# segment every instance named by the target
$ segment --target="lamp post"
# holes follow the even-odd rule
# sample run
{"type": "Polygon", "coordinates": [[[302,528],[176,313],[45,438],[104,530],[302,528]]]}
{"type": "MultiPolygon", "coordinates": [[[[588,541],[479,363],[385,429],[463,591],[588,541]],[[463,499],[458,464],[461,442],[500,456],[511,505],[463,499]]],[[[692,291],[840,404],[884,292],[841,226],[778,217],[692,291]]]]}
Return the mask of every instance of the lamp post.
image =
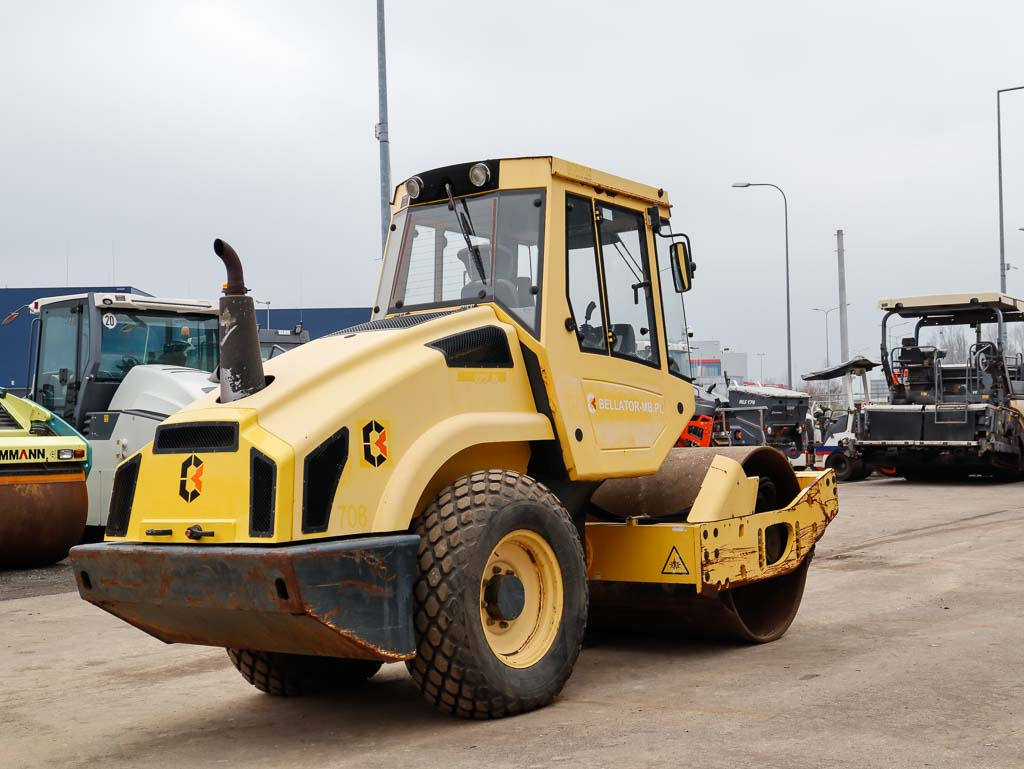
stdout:
{"type": "Polygon", "coordinates": [[[270,310],[271,302],[270,300],[264,301],[258,300],[254,300],[255,304],[266,305],[266,311],[267,323],[266,328],[270,330],[270,310]]]}
{"type": "Polygon", "coordinates": [[[1006,294],[1006,273],[1004,231],[1003,185],[1002,168],[1001,127],[1001,94],[1005,92],[1024,90],[1024,86],[1002,89],[997,90],[997,148],[998,182],[999,226],[1000,268],[1000,287],[1002,293],[1006,294]]]}
{"type": "MultiPolygon", "coordinates": [[[[825,309],[814,307],[812,310],[824,313],[825,321],[826,351],[826,368],[830,367],[829,343],[828,320],[828,314],[832,312],[840,309],[840,305],[835,307],[827,309],[825,309]]],[[[847,308],[851,303],[847,303],[847,308]]]]}
{"type": "Polygon", "coordinates": [[[388,127],[388,112],[385,33],[385,17],[384,0],[377,0],[377,49],[379,120],[375,127],[375,137],[379,143],[380,190],[382,253],[386,242],[390,217],[391,182],[390,159],[390,149],[388,127]]]}
{"type": "Polygon", "coordinates": [[[771,187],[777,190],[782,197],[784,205],[785,251],[786,295],[786,318],[787,340],[787,386],[792,390],[792,357],[791,334],[790,288],[789,265],[788,207],[788,201],[782,189],[775,184],[763,183],[737,182],[733,184],[733,188],[744,188],[760,186],[771,187]]]}

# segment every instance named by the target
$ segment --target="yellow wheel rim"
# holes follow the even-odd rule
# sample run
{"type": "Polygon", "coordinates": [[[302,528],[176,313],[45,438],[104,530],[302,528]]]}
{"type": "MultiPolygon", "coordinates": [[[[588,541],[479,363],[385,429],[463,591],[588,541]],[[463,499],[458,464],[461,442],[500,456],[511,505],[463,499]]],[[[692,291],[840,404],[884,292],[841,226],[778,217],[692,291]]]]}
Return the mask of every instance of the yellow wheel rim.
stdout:
{"type": "Polygon", "coordinates": [[[554,552],[545,539],[535,532],[522,529],[507,533],[493,549],[487,561],[480,583],[480,618],[485,638],[492,652],[506,665],[520,669],[530,667],[542,659],[554,643],[560,626],[563,609],[563,586],[561,570],[554,552]],[[511,619],[503,614],[496,597],[500,582],[504,585],[503,604],[511,619]],[[513,599],[505,598],[510,593],[513,599]]]}

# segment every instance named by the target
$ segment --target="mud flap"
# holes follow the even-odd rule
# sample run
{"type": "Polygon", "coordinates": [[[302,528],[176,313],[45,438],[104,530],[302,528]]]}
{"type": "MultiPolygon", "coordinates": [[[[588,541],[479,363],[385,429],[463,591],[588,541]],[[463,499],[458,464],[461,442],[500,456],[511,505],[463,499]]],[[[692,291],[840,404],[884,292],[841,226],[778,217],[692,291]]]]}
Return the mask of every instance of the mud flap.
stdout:
{"type": "Polygon", "coordinates": [[[416,650],[412,622],[412,594],[419,537],[411,534],[273,547],[161,545],[118,543],[84,545],[72,549],[71,560],[81,597],[163,641],[312,655],[391,661],[410,659],[416,650]]]}

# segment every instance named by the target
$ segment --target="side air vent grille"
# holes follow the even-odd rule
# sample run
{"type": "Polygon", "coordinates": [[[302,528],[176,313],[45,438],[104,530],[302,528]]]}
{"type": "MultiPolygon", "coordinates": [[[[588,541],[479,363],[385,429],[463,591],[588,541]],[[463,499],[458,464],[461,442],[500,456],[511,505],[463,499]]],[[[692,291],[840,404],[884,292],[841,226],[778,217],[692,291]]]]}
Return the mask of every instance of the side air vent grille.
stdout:
{"type": "Polygon", "coordinates": [[[458,368],[512,368],[513,363],[506,333],[498,327],[488,326],[459,333],[437,340],[426,345],[441,352],[444,356],[449,367],[458,368]]]}
{"type": "Polygon", "coordinates": [[[349,443],[348,428],[343,428],[307,455],[304,465],[302,527],[304,533],[324,532],[328,526],[331,508],[339,481],[348,457],[349,443]]]}
{"type": "Polygon", "coordinates": [[[276,465],[274,461],[254,448],[250,451],[250,537],[269,537],[273,535],[276,491],[276,465]]]}
{"type": "Polygon", "coordinates": [[[342,335],[367,331],[405,329],[451,314],[457,310],[445,311],[412,315],[406,315],[375,320],[353,326],[333,333],[327,336],[342,335]]]}
{"type": "Polygon", "coordinates": [[[4,407],[0,404],[0,430],[16,430],[21,428],[20,423],[14,419],[12,415],[8,413],[4,407]]]}
{"type": "Polygon", "coordinates": [[[237,451],[238,445],[238,424],[233,422],[201,422],[197,423],[164,425],[157,427],[153,452],[157,454],[166,453],[225,452],[237,451]]]}
{"type": "Polygon", "coordinates": [[[120,537],[126,535],[141,462],[141,455],[137,455],[119,466],[115,473],[109,508],[109,512],[105,532],[107,536],[120,537]]]}

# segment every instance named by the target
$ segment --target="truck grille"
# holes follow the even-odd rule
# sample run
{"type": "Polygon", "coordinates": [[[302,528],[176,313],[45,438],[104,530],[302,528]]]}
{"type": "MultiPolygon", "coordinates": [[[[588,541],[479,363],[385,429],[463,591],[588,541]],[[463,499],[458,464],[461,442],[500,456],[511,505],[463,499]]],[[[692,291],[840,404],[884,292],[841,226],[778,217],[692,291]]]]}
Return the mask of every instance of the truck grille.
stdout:
{"type": "Polygon", "coordinates": [[[8,413],[4,407],[0,404],[0,430],[15,430],[20,429],[21,425],[14,419],[12,415],[8,413]]]}
{"type": "Polygon", "coordinates": [[[136,456],[119,466],[115,474],[105,532],[107,536],[123,537],[127,532],[141,461],[141,454],[136,456]]]}
{"type": "Polygon", "coordinates": [[[347,428],[342,428],[307,455],[304,465],[303,490],[302,532],[308,533],[325,531],[328,527],[330,512],[337,487],[348,456],[349,433],[347,428]]]}
{"type": "Polygon", "coordinates": [[[254,448],[250,451],[250,537],[268,537],[273,535],[276,491],[276,463],[271,459],[254,448]]]}
{"type": "Polygon", "coordinates": [[[198,423],[162,425],[157,428],[153,452],[157,454],[164,453],[226,452],[236,451],[238,447],[238,424],[233,422],[200,422],[198,423]]]}
{"type": "Polygon", "coordinates": [[[470,330],[436,340],[425,346],[441,351],[449,368],[513,368],[513,363],[506,333],[496,326],[487,326],[470,330]]]}

